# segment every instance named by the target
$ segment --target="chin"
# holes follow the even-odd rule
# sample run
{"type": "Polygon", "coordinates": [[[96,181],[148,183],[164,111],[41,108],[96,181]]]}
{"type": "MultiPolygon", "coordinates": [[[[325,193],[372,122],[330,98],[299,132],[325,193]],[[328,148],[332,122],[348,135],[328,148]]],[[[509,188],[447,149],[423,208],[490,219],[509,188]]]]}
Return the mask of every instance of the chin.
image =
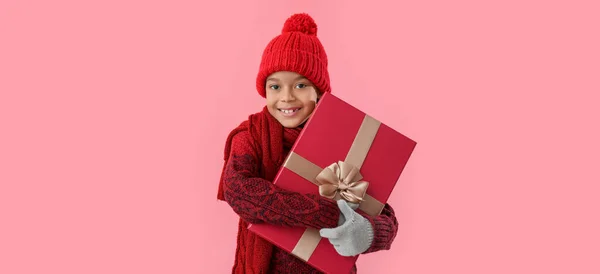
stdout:
{"type": "Polygon", "coordinates": [[[295,128],[301,125],[304,120],[304,118],[286,119],[285,117],[281,117],[283,118],[278,119],[279,121],[284,127],[289,128],[295,128]]]}
{"type": "Polygon", "coordinates": [[[284,126],[282,127],[289,128],[295,128],[299,126],[300,124],[300,122],[292,122],[288,121],[284,122],[280,121],[280,123],[284,126]]]}

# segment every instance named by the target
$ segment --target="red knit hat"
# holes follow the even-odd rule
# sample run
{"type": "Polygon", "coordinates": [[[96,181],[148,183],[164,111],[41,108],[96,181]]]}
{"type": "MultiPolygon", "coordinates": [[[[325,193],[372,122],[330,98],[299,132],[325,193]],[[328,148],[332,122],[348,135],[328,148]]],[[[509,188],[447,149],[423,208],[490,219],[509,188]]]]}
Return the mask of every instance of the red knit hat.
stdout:
{"type": "Polygon", "coordinates": [[[317,26],[313,19],[306,13],[301,13],[293,15],[287,19],[283,27],[281,34],[272,39],[263,52],[262,58],[257,78],[257,90],[262,97],[266,97],[265,90],[266,78],[271,74],[280,71],[288,71],[295,72],[305,77],[309,80],[317,87],[320,92],[331,92],[329,76],[327,68],[328,63],[325,51],[317,36],[317,26]]]}

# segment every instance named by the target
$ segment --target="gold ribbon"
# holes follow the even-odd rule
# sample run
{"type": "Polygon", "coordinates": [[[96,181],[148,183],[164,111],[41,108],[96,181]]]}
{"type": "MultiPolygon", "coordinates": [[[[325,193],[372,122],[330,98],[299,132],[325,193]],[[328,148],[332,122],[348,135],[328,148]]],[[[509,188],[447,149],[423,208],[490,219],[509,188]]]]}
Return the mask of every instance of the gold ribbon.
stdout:
{"type": "MultiPolygon", "coordinates": [[[[362,181],[362,176],[359,172],[375,137],[381,123],[366,114],[347,155],[345,161],[339,161],[325,168],[320,167],[301,156],[293,152],[291,152],[283,166],[300,176],[318,186],[320,194],[326,197],[337,200],[342,198],[350,202],[359,203],[359,209],[372,216],[376,216],[380,214],[383,209],[384,204],[366,193],[369,183],[362,181]]],[[[291,253],[304,261],[308,261],[321,239],[318,231],[310,228],[305,230],[303,235],[294,248],[291,253]]]]}
{"type": "Polygon", "coordinates": [[[338,196],[347,201],[353,203],[358,204],[363,201],[363,198],[366,193],[369,183],[365,181],[360,180],[361,176],[358,169],[354,166],[348,163],[340,161],[331,165],[324,169],[317,175],[316,180],[319,184],[319,189],[320,195],[328,198],[337,200],[338,196]]]}

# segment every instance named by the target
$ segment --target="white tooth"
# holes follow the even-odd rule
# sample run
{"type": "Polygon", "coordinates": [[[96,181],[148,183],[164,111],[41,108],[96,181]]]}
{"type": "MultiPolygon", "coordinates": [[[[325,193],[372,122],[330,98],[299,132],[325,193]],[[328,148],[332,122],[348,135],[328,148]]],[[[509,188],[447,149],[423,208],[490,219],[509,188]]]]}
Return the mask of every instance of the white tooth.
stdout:
{"type": "Polygon", "coordinates": [[[292,109],[294,110],[286,109],[281,109],[282,112],[288,114],[293,113],[298,111],[298,109],[292,109]]]}

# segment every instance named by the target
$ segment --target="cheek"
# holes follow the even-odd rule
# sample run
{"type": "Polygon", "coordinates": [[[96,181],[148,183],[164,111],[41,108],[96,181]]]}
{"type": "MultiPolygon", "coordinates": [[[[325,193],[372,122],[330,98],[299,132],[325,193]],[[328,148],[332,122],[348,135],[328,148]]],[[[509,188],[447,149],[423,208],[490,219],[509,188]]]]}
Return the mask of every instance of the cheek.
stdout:
{"type": "Polygon", "coordinates": [[[316,99],[315,97],[315,101],[310,101],[304,104],[305,105],[304,107],[305,111],[305,115],[309,115],[312,114],[312,113],[316,107],[316,99]]]}
{"type": "Polygon", "coordinates": [[[275,105],[275,104],[277,101],[275,97],[273,96],[267,95],[266,98],[266,102],[267,106],[271,106],[275,105]]]}
{"type": "Polygon", "coordinates": [[[318,94],[314,88],[313,88],[309,95],[309,100],[314,102],[316,103],[318,99],[318,94]]]}
{"type": "Polygon", "coordinates": [[[318,95],[316,91],[313,88],[312,90],[303,94],[302,93],[301,100],[306,109],[310,107],[314,108],[318,99],[318,95]]]}

